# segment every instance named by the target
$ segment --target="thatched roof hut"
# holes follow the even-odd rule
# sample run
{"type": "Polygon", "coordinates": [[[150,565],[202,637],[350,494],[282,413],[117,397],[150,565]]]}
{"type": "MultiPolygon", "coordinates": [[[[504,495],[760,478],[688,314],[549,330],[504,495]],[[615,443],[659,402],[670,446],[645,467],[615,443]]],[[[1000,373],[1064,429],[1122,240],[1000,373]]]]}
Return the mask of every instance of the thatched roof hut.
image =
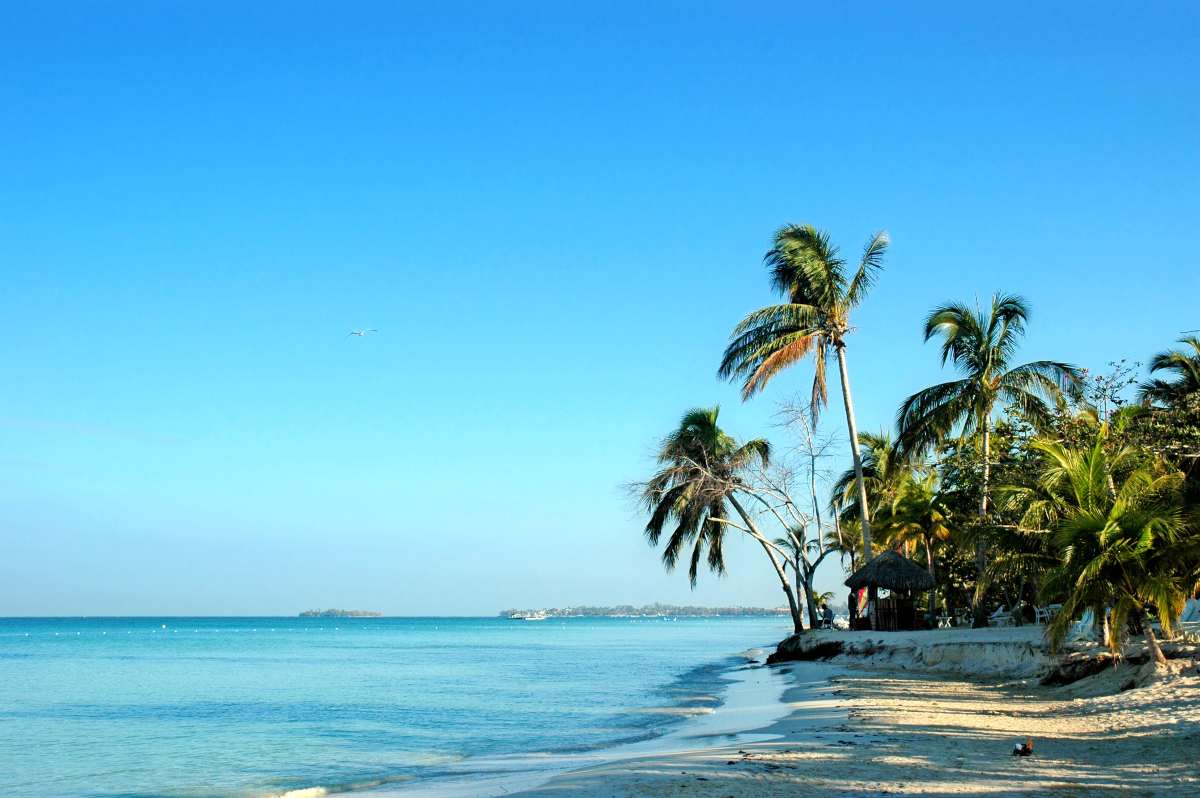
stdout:
{"type": "Polygon", "coordinates": [[[893,591],[918,591],[931,589],[935,582],[929,572],[896,552],[889,550],[875,557],[845,580],[845,586],[855,590],[873,585],[893,591]]]}

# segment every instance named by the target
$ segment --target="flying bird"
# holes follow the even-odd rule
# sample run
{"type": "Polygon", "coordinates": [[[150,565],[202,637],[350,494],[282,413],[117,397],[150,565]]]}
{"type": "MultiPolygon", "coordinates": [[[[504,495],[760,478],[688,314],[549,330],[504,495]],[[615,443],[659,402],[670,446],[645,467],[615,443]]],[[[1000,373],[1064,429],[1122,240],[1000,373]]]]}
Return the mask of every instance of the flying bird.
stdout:
{"type": "Polygon", "coordinates": [[[363,337],[370,333],[374,333],[379,331],[375,329],[365,329],[363,330],[357,330],[349,332],[349,336],[354,336],[363,337]]]}

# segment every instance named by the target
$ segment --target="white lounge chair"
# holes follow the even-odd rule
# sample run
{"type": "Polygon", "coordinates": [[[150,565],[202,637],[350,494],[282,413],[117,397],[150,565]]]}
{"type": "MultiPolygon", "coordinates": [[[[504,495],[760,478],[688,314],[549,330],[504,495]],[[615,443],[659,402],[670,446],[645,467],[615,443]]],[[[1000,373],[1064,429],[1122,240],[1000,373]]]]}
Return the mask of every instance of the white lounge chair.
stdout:
{"type": "Polygon", "coordinates": [[[1014,624],[1014,619],[1011,613],[1008,612],[1005,605],[1001,605],[993,614],[988,617],[988,626],[1009,626],[1014,624]]]}
{"type": "Polygon", "coordinates": [[[1067,635],[1067,641],[1093,641],[1097,639],[1097,635],[1094,612],[1090,608],[1085,610],[1080,620],[1076,621],[1072,626],[1067,635]]]}
{"type": "Polygon", "coordinates": [[[1035,607],[1035,623],[1040,624],[1047,624],[1055,617],[1062,608],[1062,604],[1050,604],[1045,607],[1035,607]]]}
{"type": "Polygon", "coordinates": [[[1179,618],[1177,625],[1182,633],[1188,634],[1189,636],[1200,635],[1200,600],[1195,599],[1191,599],[1187,601],[1184,609],[1179,618]]]}

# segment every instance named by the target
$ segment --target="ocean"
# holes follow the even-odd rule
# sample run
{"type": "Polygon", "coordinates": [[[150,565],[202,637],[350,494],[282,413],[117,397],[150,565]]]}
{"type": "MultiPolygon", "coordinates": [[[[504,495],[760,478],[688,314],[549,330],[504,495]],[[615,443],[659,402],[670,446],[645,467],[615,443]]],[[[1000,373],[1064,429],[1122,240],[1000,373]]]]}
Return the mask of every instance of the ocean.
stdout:
{"type": "Polygon", "coordinates": [[[266,798],[380,789],[417,794],[439,784],[466,785],[523,769],[666,734],[690,716],[710,712],[721,704],[732,671],[745,663],[742,652],[779,641],[791,628],[787,618],[571,618],[532,622],[490,618],[140,618],[0,619],[0,795],[10,798],[266,798]]]}

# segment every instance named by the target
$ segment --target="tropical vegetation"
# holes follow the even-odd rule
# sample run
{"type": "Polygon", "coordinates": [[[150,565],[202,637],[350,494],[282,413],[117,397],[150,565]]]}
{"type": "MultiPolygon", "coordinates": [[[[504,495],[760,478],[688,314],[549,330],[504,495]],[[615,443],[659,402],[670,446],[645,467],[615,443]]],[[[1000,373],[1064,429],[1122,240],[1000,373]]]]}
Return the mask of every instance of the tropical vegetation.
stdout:
{"type": "MultiPolygon", "coordinates": [[[[1115,361],[1107,374],[1094,374],[1060,359],[1017,360],[1031,316],[1030,302],[1015,294],[996,292],[984,306],[950,301],[932,308],[919,328],[926,341],[939,341],[941,365],[956,370],[955,378],[918,391],[898,403],[894,432],[859,432],[846,357],[852,317],[881,273],[889,238],[875,233],[852,266],[845,261],[826,233],[810,225],[787,225],[776,232],[765,258],[770,286],[783,300],[749,313],[734,329],[719,364],[718,376],[740,382],[743,401],[756,396],[785,370],[811,360],[814,379],[804,402],[786,405],[790,446],[772,447],[763,437],[740,442],[719,427],[717,407],[688,411],[659,445],[656,470],[637,490],[648,519],[644,532],[670,569],[684,559],[693,586],[702,567],[724,574],[726,534],[753,538],[771,565],[797,632],[820,625],[815,606],[834,597],[815,592],[814,575],[827,558],[852,573],[881,551],[897,551],[927,570],[935,586],[918,600],[926,623],[974,609],[974,624],[985,624],[987,611],[1003,604],[1021,620],[1033,620],[1033,608],[1058,604],[1063,609],[1046,628],[1052,643],[1058,646],[1088,610],[1115,654],[1136,634],[1156,662],[1164,658],[1158,635],[1176,635],[1181,608],[1200,588],[1200,338],[1184,335],[1178,348],[1154,354],[1140,383],[1137,362],[1115,361]],[[819,430],[828,396],[826,367],[836,357],[851,466],[835,474],[822,464],[834,455],[832,439],[819,430]]],[[[862,335],[895,335],[895,331],[871,330],[862,335]]]]}

